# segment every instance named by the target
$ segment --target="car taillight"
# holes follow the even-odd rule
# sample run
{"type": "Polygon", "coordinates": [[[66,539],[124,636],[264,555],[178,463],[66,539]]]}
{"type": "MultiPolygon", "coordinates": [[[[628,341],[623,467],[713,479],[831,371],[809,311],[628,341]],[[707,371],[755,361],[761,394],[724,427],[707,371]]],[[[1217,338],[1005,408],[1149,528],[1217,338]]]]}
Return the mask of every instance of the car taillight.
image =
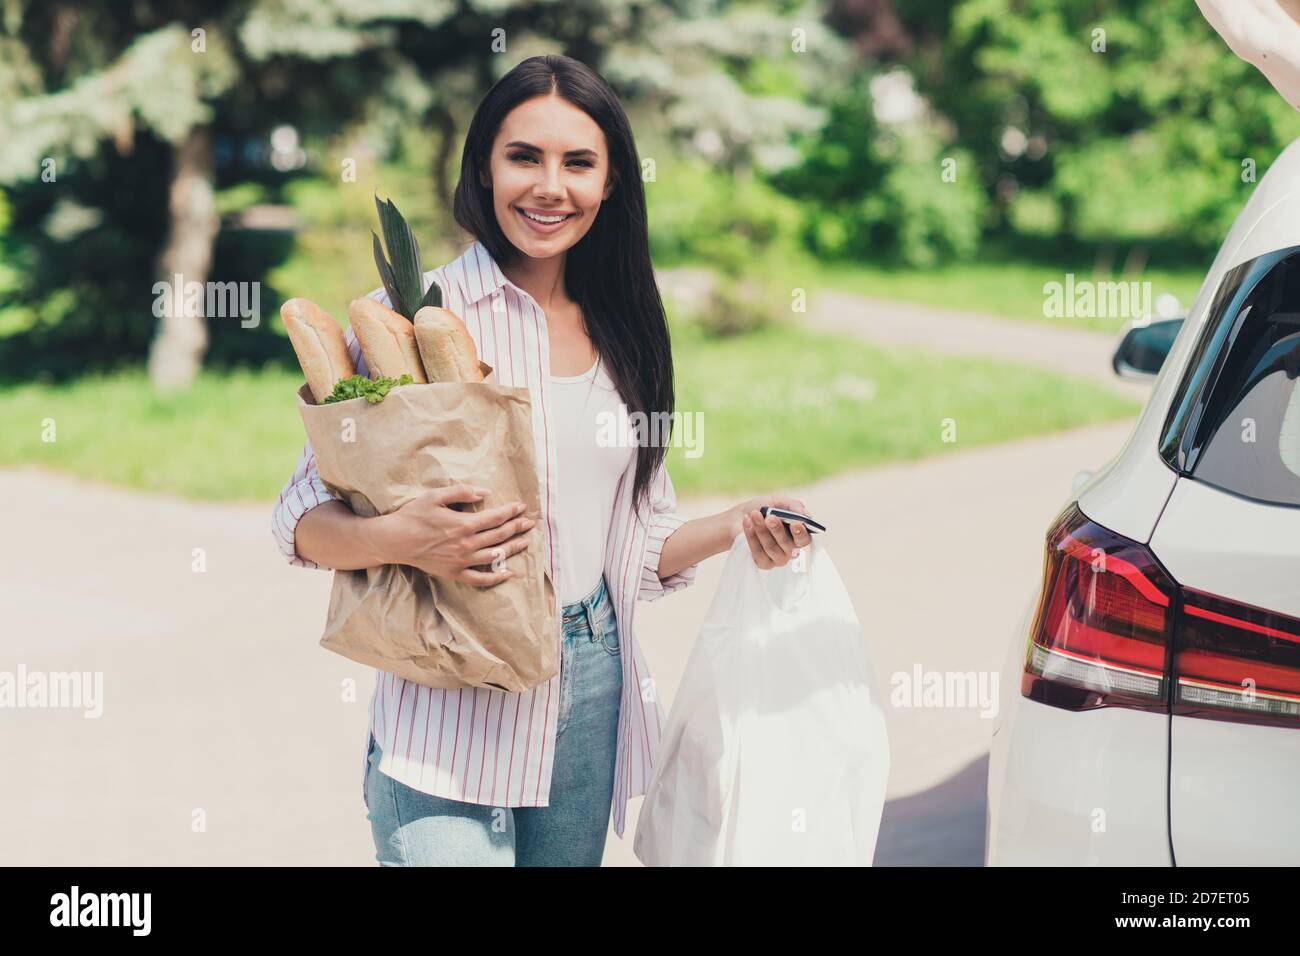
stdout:
{"type": "Polygon", "coordinates": [[[1021,687],[1022,695],[1049,705],[1074,710],[1114,706],[1173,713],[1183,716],[1300,727],[1300,619],[1177,585],[1148,549],[1091,521],[1074,504],[1065,510],[1048,533],[1043,589],[1031,629],[1021,687]],[[1171,680],[1176,693],[1171,704],[1167,691],[1171,680]]]}
{"type": "Polygon", "coordinates": [[[1161,711],[1167,710],[1166,681],[1176,585],[1146,548],[1090,521],[1074,504],[1064,511],[1048,534],[1043,588],[1031,630],[1021,688],[1024,696],[1054,706],[1075,710],[1114,706],[1161,711]]]}
{"type": "Polygon", "coordinates": [[[1174,671],[1176,694],[1172,712],[1182,715],[1295,726],[1300,726],[1300,620],[1184,587],[1183,606],[1177,634],[1174,671]]]}

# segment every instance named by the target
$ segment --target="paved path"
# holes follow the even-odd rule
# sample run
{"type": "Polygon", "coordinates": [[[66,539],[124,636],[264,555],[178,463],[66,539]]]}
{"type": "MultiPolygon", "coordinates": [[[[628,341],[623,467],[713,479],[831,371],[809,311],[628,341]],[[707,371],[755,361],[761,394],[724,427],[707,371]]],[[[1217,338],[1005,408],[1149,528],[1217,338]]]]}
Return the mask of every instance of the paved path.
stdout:
{"type": "MultiPolygon", "coordinates": [[[[0,762],[11,771],[0,821],[0,864],[371,864],[373,851],[360,793],[363,743],[373,671],[318,648],[331,575],[284,565],[271,540],[268,505],[212,505],[118,490],[32,469],[0,471],[0,499],[19,506],[5,509],[7,547],[0,551],[0,605],[7,611],[0,670],[104,671],[103,717],[88,720],[76,711],[0,709],[0,762]],[[195,571],[197,548],[206,570],[195,571]]],[[[862,617],[879,681],[912,669],[996,671],[1023,604],[1039,582],[1043,531],[1064,500],[1076,469],[1099,466],[1121,446],[1129,425],[1113,424],[989,448],[958,449],[936,459],[847,474],[793,490],[832,529],[824,539],[862,617]]],[[[980,760],[986,751],[990,723],[972,710],[887,709],[893,766],[879,861],[978,862],[982,833],[980,760]]],[[[703,564],[695,587],[638,609],[638,632],[669,702],[721,571],[720,555],[703,564]]],[[[610,840],[607,863],[630,865],[636,799],[626,841],[610,840]]],[[[680,507],[687,518],[732,505],[731,499],[685,499],[680,507]]]]}
{"type": "Polygon", "coordinates": [[[1035,366],[1068,375],[1085,378],[1135,398],[1145,399],[1150,387],[1118,379],[1111,369],[1111,359],[1119,336],[1080,329],[1067,328],[1043,322],[1018,321],[915,304],[881,300],[838,291],[819,291],[812,301],[809,316],[813,327],[845,333],[879,345],[913,347],[936,353],[994,358],[1035,366]]]}

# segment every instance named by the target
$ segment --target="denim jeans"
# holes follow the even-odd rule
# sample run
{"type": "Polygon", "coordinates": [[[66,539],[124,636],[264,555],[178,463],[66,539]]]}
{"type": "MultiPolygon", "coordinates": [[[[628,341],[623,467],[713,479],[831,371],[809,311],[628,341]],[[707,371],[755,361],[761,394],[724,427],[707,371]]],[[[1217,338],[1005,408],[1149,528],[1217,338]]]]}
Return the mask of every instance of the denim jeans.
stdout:
{"type": "Polygon", "coordinates": [[[603,578],[587,597],[563,608],[559,706],[554,759],[547,807],[494,807],[430,795],[406,786],[379,771],[380,749],[372,734],[365,781],[378,864],[393,866],[599,866],[603,855],[612,802],[622,675],[620,644],[612,603],[603,578]]]}

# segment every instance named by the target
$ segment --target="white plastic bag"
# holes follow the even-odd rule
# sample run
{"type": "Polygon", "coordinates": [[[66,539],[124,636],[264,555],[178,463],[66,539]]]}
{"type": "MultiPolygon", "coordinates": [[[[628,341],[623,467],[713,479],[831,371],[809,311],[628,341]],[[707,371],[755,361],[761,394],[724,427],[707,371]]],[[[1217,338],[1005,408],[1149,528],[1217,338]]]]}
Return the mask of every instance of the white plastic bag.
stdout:
{"type": "Polygon", "coordinates": [[[818,538],[785,567],[765,570],[756,567],[743,532],[733,542],[719,586],[672,705],[634,838],[634,853],[646,865],[870,865],[873,859],[889,769],[888,739],[863,634],[849,597],[825,547],[818,538]]]}

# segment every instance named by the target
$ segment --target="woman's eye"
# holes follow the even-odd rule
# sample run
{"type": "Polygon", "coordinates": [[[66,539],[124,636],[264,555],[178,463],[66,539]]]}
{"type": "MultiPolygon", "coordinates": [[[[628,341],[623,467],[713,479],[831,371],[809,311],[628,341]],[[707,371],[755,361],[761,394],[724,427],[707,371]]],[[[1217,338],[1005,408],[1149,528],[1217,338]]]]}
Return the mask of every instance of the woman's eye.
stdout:
{"type": "MultiPolygon", "coordinates": [[[[514,154],[509,155],[509,159],[513,161],[526,160],[536,160],[532,154],[524,152],[519,152],[514,154]]],[[[582,159],[570,161],[573,163],[580,164],[589,168],[594,168],[594,164],[590,160],[582,159]]]]}

